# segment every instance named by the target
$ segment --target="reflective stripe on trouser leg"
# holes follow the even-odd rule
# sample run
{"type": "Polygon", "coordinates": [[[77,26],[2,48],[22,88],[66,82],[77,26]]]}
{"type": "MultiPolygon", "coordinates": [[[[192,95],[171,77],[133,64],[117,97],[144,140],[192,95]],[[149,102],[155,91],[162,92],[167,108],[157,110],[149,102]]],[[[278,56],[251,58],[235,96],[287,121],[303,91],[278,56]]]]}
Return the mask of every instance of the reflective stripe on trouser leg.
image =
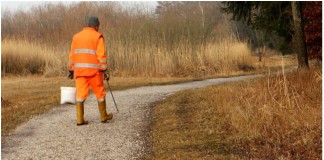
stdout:
{"type": "Polygon", "coordinates": [[[76,102],[84,102],[85,100],[86,99],[80,98],[76,98],[76,102]]]}
{"type": "Polygon", "coordinates": [[[89,81],[89,77],[77,77],[76,80],[76,88],[77,92],[76,97],[77,102],[83,102],[87,99],[89,92],[90,86],[89,81]]]}
{"type": "Polygon", "coordinates": [[[103,74],[104,73],[100,73],[98,74],[97,74],[89,79],[89,80],[92,90],[96,96],[97,100],[99,101],[103,101],[105,99],[106,95],[105,91],[104,91],[103,74]]]}
{"type": "Polygon", "coordinates": [[[100,102],[106,101],[105,100],[105,98],[98,98],[97,101],[100,102]]]}

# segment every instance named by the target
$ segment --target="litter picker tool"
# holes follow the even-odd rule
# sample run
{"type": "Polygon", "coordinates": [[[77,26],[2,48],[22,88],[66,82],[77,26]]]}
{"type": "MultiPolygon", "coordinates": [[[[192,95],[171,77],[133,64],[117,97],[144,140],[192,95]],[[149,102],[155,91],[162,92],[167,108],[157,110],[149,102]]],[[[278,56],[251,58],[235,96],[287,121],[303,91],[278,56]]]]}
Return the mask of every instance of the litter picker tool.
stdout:
{"type": "Polygon", "coordinates": [[[117,110],[118,113],[119,111],[116,103],[112,92],[108,81],[107,79],[108,88],[111,94],[113,100],[116,108],[117,110]]]}

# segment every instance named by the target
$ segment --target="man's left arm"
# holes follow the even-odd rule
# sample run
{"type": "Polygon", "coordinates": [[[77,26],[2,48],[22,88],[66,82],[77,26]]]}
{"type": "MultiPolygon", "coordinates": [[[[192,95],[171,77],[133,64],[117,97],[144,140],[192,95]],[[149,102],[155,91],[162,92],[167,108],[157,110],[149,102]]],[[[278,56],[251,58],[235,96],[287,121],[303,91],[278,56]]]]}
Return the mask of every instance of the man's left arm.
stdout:
{"type": "Polygon", "coordinates": [[[109,75],[107,63],[107,57],[108,59],[107,53],[105,47],[104,39],[105,38],[101,37],[100,36],[97,48],[97,57],[100,64],[100,71],[103,72],[104,72],[105,78],[107,80],[109,80],[109,75]]]}
{"type": "Polygon", "coordinates": [[[107,70],[107,55],[105,47],[104,39],[105,38],[101,37],[100,36],[97,48],[97,57],[100,64],[100,70],[102,71],[107,70]]]}

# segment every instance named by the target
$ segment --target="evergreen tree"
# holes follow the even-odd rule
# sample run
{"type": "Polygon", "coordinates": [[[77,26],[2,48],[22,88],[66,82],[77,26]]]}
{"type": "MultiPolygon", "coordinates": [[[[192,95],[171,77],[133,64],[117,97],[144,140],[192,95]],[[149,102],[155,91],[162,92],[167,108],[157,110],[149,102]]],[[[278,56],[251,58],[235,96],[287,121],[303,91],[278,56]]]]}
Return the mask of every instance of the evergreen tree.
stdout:
{"type": "MultiPolygon", "coordinates": [[[[297,42],[298,67],[303,68],[308,67],[307,54],[307,50],[302,48],[305,43],[305,39],[303,36],[303,20],[301,14],[296,14],[297,17],[293,18],[292,4],[295,2],[265,2],[261,1],[257,2],[247,1],[249,2],[241,2],[223,2],[224,7],[223,5],[222,9],[225,13],[232,14],[232,19],[239,21],[243,21],[254,29],[263,31],[266,35],[272,33],[284,38],[284,44],[290,44],[294,40],[298,41],[297,42]],[[302,28],[297,29],[293,27],[298,25],[302,28]],[[301,20],[300,22],[294,21],[296,18],[301,20]],[[299,43],[298,40],[304,41],[299,43]]],[[[287,47],[283,47],[279,49],[284,52],[287,47]]],[[[302,2],[296,2],[299,6],[302,2]]],[[[300,6],[297,10],[299,9],[299,13],[301,13],[300,6]]]]}

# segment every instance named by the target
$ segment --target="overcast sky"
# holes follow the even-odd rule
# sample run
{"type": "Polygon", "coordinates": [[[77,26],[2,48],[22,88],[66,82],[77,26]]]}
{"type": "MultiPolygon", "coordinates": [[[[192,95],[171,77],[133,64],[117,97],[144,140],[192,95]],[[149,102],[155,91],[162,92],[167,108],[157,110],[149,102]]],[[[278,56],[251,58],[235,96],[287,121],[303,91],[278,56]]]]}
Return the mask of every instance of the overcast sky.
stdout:
{"type": "Polygon", "coordinates": [[[4,10],[9,9],[11,11],[23,10],[25,11],[29,9],[33,6],[35,6],[48,3],[57,3],[62,2],[68,4],[73,3],[78,1],[1,1],[1,10],[4,10]]]}
{"type": "MultiPolygon", "coordinates": [[[[29,9],[33,6],[36,6],[47,3],[58,3],[62,2],[66,4],[76,3],[81,1],[7,1],[9,0],[3,1],[1,0],[1,10],[3,11],[9,9],[10,11],[14,11],[21,10],[25,11],[29,9]]],[[[157,3],[156,1],[141,1],[147,3],[154,7],[158,4],[157,3]]],[[[130,2],[125,2],[131,4],[137,1],[128,1],[130,2]]]]}

